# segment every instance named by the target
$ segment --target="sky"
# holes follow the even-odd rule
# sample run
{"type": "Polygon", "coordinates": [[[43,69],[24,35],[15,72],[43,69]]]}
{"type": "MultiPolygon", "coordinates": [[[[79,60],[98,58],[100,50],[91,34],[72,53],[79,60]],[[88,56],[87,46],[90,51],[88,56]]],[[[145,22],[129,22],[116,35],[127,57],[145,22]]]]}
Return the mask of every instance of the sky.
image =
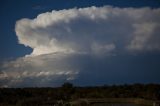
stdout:
{"type": "Polygon", "coordinates": [[[0,0],[0,12],[1,16],[0,21],[0,65],[0,87],[53,87],[62,85],[65,82],[70,82],[78,86],[93,86],[109,84],[121,84],[144,83],[160,83],[160,14],[160,0],[53,0],[14,0],[14,2],[10,0],[0,0]]]}

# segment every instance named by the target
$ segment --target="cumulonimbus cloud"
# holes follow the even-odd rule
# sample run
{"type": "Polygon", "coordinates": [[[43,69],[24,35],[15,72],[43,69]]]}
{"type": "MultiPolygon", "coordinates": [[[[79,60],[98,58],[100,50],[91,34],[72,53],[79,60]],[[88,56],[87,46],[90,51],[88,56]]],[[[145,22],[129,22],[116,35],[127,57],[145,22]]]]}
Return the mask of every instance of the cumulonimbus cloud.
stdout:
{"type": "Polygon", "coordinates": [[[114,51],[115,48],[122,49],[127,48],[130,50],[137,51],[160,50],[159,38],[158,33],[159,35],[160,23],[159,19],[160,17],[160,9],[141,8],[135,9],[137,8],[115,8],[110,6],[98,7],[92,7],[86,8],[76,8],[65,10],[54,11],[40,14],[34,19],[22,19],[16,22],[16,28],[15,28],[17,36],[19,40],[19,43],[30,47],[34,50],[31,55],[37,55],[58,52],[88,52],[92,53],[96,52],[101,52],[103,47],[103,53],[105,50],[108,52],[114,51]],[[113,45],[112,48],[107,49],[107,45],[113,45]]]}
{"type": "MultiPolygon", "coordinates": [[[[72,66],[73,64],[65,61],[69,59],[65,59],[64,58],[65,62],[53,62],[54,65],[50,65],[52,61],[56,61],[58,60],[53,58],[60,53],[65,54],[72,56],[69,54],[78,54],[100,56],[116,53],[117,54],[121,52],[137,52],[160,51],[160,19],[160,8],[152,9],[147,7],[143,8],[119,8],[110,6],[96,7],[92,6],[87,8],[76,8],[65,10],[67,9],[62,10],[43,13],[38,15],[36,18],[32,19],[25,18],[17,21],[15,28],[16,34],[18,38],[19,43],[29,47],[33,49],[33,51],[28,57],[24,57],[11,62],[7,63],[0,78],[7,81],[13,85],[12,80],[23,82],[22,77],[25,78],[31,77],[30,78],[44,77],[46,78],[49,76],[58,76],[60,72],[64,79],[74,79],[72,77],[78,74],[79,69],[72,66]],[[56,65],[61,65],[61,63],[65,64],[65,67],[59,69],[56,65]],[[57,55],[51,55],[55,53],[57,55]],[[69,66],[71,68],[65,68],[69,66]],[[50,55],[49,58],[46,56],[50,55]],[[18,80],[16,78],[20,78],[18,80]]],[[[61,55],[57,57],[61,59],[61,55]]],[[[55,77],[58,79],[59,77],[55,77]]],[[[47,80],[44,81],[47,82],[47,80]]]]}

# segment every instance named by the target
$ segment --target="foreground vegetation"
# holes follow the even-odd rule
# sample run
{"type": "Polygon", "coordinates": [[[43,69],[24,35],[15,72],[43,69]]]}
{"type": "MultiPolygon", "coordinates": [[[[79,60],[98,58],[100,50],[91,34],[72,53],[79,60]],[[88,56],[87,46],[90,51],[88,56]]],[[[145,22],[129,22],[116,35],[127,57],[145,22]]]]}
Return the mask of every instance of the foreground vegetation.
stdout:
{"type": "Polygon", "coordinates": [[[90,87],[75,87],[71,84],[70,83],[66,83],[61,86],[63,87],[51,88],[0,88],[0,106],[42,106],[40,105],[48,106],[52,106],[56,104],[63,104],[68,105],[73,104],[78,100],[82,102],[88,103],[101,102],[119,102],[117,103],[126,102],[131,102],[145,104],[151,105],[153,101],[159,101],[160,99],[160,85],[158,84],[149,84],[145,85],[143,84],[123,85],[114,85],[110,86],[104,85],[106,86],[90,87]]]}

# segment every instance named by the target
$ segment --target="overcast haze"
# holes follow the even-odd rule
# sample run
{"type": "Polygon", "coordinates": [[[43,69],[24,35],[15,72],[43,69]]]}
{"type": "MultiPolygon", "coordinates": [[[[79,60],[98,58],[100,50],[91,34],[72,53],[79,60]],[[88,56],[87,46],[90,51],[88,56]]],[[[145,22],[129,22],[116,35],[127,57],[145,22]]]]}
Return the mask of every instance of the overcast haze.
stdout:
{"type": "Polygon", "coordinates": [[[98,1],[72,0],[64,1],[66,0],[56,1],[46,0],[28,1],[20,2],[22,1],[15,0],[14,4],[8,1],[2,1],[0,9],[2,16],[0,28],[1,28],[1,36],[0,71],[0,87],[36,87],[59,86],[65,82],[70,82],[76,85],[83,86],[95,85],[114,84],[149,83],[160,83],[160,2],[153,0],[154,1],[146,0],[139,1],[137,0],[133,1],[127,0],[115,2],[116,0],[104,1],[106,0],[98,1]]]}

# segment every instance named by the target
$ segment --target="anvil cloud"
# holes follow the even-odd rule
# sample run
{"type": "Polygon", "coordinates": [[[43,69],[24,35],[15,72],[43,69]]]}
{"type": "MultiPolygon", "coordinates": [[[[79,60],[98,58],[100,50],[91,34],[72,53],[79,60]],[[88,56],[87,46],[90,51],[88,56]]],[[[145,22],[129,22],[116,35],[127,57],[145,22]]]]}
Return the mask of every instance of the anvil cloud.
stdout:
{"type": "MultiPolygon", "coordinates": [[[[28,80],[36,80],[35,82],[36,84],[38,80],[40,86],[49,85],[50,80],[54,81],[61,80],[73,80],[78,76],[81,71],[80,67],[83,67],[82,62],[76,65],[73,63],[86,56],[91,56],[91,58],[102,57],[108,57],[118,55],[124,53],[130,54],[135,53],[140,53],[149,52],[160,51],[160,19],[160,8],[152,9],[147,7],[141,8],[119,8],[110,6],[96,7],[92,6],[87,8],[80,8],[66,9],[62,10],[43,13],[38,15],[36,18],[32,19],[25,18],[17,21],[15,27],[16,34],[18,39],[19,43],[29,47],[33,49],[32,53],[16,60],[8,62],[3,64],[3,70],[0,77],[5,83],[1,86],[12,86],[24,84],[33,85],[35,84],[29,84],[28,80]],[[73,58],[74,62],[69,59],[73,58]],[[78,58],[74,58],[78,56],[79,54],[78,58]]],[[[95,74],[99,72],[94,72],[95,74]]]]}

